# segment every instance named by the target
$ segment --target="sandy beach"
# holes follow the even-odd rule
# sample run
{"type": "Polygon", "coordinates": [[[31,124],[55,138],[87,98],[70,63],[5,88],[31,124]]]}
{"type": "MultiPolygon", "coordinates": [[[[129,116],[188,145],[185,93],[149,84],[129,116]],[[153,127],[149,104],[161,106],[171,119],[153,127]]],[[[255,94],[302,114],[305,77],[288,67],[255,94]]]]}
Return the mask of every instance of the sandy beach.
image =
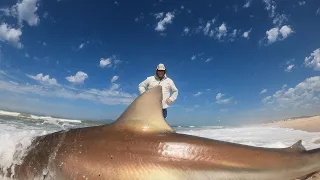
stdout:
{"type": "Polygon", "coordinates": [[[284,128],[291,128],[296,130],[300,130],[310,132],[320,132],[320,116],[314,116],[312,117],[303,118],[289,119],[280,121],[269,123],[264,123],[263,125],[279,127],[284,128]]]}

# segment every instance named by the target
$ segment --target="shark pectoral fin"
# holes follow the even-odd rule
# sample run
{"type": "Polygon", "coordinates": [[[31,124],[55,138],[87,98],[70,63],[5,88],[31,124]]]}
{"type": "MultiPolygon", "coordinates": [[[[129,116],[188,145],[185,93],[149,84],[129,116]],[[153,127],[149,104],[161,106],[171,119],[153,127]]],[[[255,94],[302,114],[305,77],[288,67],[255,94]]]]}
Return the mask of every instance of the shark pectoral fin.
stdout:
{"type": "Polygon", "coordinates": [[[291,152],[302,152],[306,151],[306,149],[302,144],[302,140],[297,141],[296,143],[289,147],[285,148],[284,147],[284,151],[291,152]]]}
{"type": "Polygon", "coordinates": [[[167,123],[163,117],[162,110],[162,87],[159,85],[145,92],[135,99],[119,118],[111,125],[115,126],[117,128],[130,130],[133,131],[147,132],[158,133],[173,133],[175,132],[167,123]]]}

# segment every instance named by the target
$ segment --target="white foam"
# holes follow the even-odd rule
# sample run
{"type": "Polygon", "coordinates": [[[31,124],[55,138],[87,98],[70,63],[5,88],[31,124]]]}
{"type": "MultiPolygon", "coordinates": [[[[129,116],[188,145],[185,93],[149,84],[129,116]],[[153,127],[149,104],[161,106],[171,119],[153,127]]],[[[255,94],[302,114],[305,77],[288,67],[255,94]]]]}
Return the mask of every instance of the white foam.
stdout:
{"type": "Polygon", "coordinates": [[[55,121],[68,122],[75,123],[79,123],[83,122],[81,120],[71,119],[57,118],[49,116],[40,116],[29,114],[31,115],[27,114],[29,115],[25,115],[22,113],[16,112],[12,112],[0,110],[0,115],[10,116],[15,117],[22,117],[27,119],[40,120],[55,121]]]}
{"type": "Polygon", "coordinates": [[[187,130],[186,131],[182,130],[176,131],[185,134],[195,135],[208,138],[237,143],[255,146],[262,147],[281,148],[285,147],[290,146],[299,140],[303,140],[302,144],[308,149],[311,149],[320,147],[320,144],[315,144],[314,141],[320,138],[320,133],[313,133],[302,131],[290,129],[271,127],[261,126],[250,126],[252,127],[231,128],[219,129],[187,130]]]}
{"type": "Polygon", "coordinates": [[[20,115],[20,113],[16,112],[12,112],[0,110],[0,115],[12,116],[16,116],[15,117],[20,115]]]}

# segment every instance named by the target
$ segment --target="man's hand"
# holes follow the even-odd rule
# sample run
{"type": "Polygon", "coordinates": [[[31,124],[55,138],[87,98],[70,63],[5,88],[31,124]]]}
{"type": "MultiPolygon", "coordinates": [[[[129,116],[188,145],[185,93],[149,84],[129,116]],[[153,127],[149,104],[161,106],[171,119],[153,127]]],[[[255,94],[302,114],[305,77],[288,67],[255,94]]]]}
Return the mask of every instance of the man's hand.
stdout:
{"type": "Polygon", "coordinates": [[[172,103],[172,100],[171,99],[167,99],[166,102],[168,105],[172,103]]]}

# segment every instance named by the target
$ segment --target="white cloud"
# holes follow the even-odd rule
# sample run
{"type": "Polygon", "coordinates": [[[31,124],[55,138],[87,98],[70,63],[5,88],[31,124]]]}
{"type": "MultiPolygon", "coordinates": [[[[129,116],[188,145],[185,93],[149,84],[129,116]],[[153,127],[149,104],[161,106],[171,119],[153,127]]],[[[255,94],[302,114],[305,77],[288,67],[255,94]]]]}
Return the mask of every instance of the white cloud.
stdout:
{"type": "Polygon", "coordinates": [[[123,62],[114,55],[108,58],[102,58],[101,57],[99,66],[102,68],[106,67],[110,67],[114,66],[114,69],[120,64],[123,62]]]}
{"type": "Polygon", "coordinates": [[[23,0],[19,3],[17,3],[17,9],[19,21],[22,23],[23,19],[24,20],[31,26],[35,26],[38,25],[40,21],[39,17],[36,13],[37,9],[38,9],[37,4],[38,0],[23,0]]]}
{"type": "Polygon", "coordinates": [[[320,48],[319,48],[315,50],[311,53],[311,55],[310,56],[305,58],[304,63],[306,67],[312,68],[317,71],[320,71],[320,48]]]}
{"type": "Polygon", "coordinates": [[[43,84],[54,85],[60,85],[56,82],[58,81],[54,78],[50,78],[50,76],[49,75],[45,75],[45,76],[41,73],[40,73],[35,76],[27,74],[28,77],[37,81],[43,84]]]}
{"type": "Polygon", "coordinates": [[[20,41],[20,37],[22,34],[22,33],[21,29],[16,29],[9,27],[6,23],[2,23],[0,26],[0,41],[6,42],[5,41],[9,42],[12,45],[20,49],[21,48],[23,47],[22,43],[20,41]]]}
{"type": "Polygon", "coordinates": [[[252,29],[250,29],[250,30],[243,33],[243,37],[249,39],[249,35],[252,29]]]}
{"type": "Polygon", "coordinates": [[[292,32],[293,34],[293,31],[290,26],[284,25],[286,26],[282,26],[280,30],[281,36],[282,34],[283,39],[286,39],[292,32]]]}
{"type": "Polygon", "coordinates": [[[87,41],[85,42],[80,44],[78,48],[78,50],[83,49],[85,45],[89,43],[89,41],[87,41]]]}
{"type": "Polygon", "coordinates": [[[88,76],[85,72],[79,71],[73,76],[70,76],[66,77],[66,81],[67,79],[70,83],[77,84],[83,84],[86,78],[87,80],[88,76]]]}
{"type": "Polygon", "coordinates": [[[286,25],[282,26],[280,29],[277,27],[273,28],[267,31],[266,32],[267,37],[269,45],[270,44],[271,44],[277,41],[278,40],[282,40],[286,39],[289,35],[293,33],[293,31],[291,27],[286,25]],[[281,34],[282,38],[280,39],[279,37],[281,34]]]}
{"type": "Polygon", "coordinates": [[[182,35],[189,35],[190,31],[190,28],[188,27],[184,27],[182,35]]]}
{"type": "Polygon", "coordinates": [[[294,66],[293,64],[289,65],[285,70],[287,72],[291,72],[294,66]]]}
{"type": "Polygon", "coordinates": [[[111,83],[113,83],[119,79],[119,76],[113,76],[111,80],[111,83]]]}
{"type": "Polygon", "coordinates": [[[300,1],[298,2],[300,6],[305,5],[307,3],[304,1],[300,1]]]}
{"type": "Polygon", "coordinates": [[[228,31],[227,28],[226,23],[223,23],[218,27],[217,32],[216,38],[220,40],[222,37],[226,36],[228,31]]]}
{"type": "Polygon", "coordinates": [[[157,31],[163,31],[167,28],[165,27],[167,24],[171,24],[172,23],[172,19],[176,16],[172,13],[170,12],[168,12],[164,18],[160,21],[158,23],[155,29],[157,31]]]}
{"type": "Polygon", "coordinates": [[[277,28],[273,28],[271,29],[266,32],[268,41],[270,44],[274,42],[278,39],[279,31],[279,29],[277,28]]]}
{"type": "Polygon", "coordinates": [[[275,16],[276,4],[274,0],[263,0],[263,1],[265,4],[266,5],[265,8],[269,13],[270,18],[271,17],[274,17],[275,16]]]}
{"type": "Polygon", "coordinates": [[[86,100],[100,103],[110,105],[114,105],[123,104],[127,105],[131,103],[137,96],[136,94],[132,94],[122,91],[119,84],[112,84],[110,87],[103,90],[95,89],[81,89],[62,85],[60,86],[52,86],[34,85],[26,83],[20,82],[22,83],[12,83],[9,81],[0,79],[0,87],[1,87],[0,91],[3,91],[25,95],[34,95],[46,97],[50,97],[66,99],[77,100],[86,100]]]}
{"type": "Polygon", "coordinates": [[[320,14],[320,7],[319,7],[316,12],[317,15],[320,14]]]}
{"type": "Polygon", "coordinates": [[[162,12],[158,13],[155,14],[156,19],[161,19],[163,17],[164,13],[162,12]]]}
{"type": "Polygon", "coordinates": [[[260,93],[261,94],[263,94],[267,92],[267,89],[263,89],[260,93]]]}
{"type": "Polygon", "coordinates": [[[191,58],[191,60],[195,60],[196,59],[196,55],[193,55],[191,58]]]}
{"type": "Polygon", "coordinates": [[[197,93],[193,95],[196,97],[197,97],[203,94],[203,92],[197,92],[197,93]]]}
{"type": "Polygon", "coordinates": [[[211,23],[209,22],[208,21],[204,29],[204,35],[208,35],[210,29],[211,23]]]}
{"type": "Polygon", "coordinates": [[[246,3],[242,6],[245,8],[249,8],[251,6],[252,0],[246,0],[246,3]]]}
{"type": "Polygon", "coordinates": [[[284,14],[278,14],[274,17],[273,21],[273,25],[274,24],[278,26],[281,26],[282,24],[287,22],[288,21],[288,17],[284,14]]]}
{"type": "Polygon", "coordinates": [[[232,100],[232,98],[227,98],[223,99],[222,97],[225,96],[224,94],[220,93],[219,92],[216,96],[216,103],[219,104],[229,104],[232,100]]]}
{"type": "Polygon", "coordinates": [[[211,56],[209,59],[208,57],[205,61],[206,63],[212,61],[213,58],[211,56]]]}
{"type": "Polygon", "coordinates": [[[306,79],[298,84],[293,88],[284,89],[288,86],[283,86],[281,90],[279,90],[274,94],[263,99],[262,102],[265,104],[270,104],[277,110],[284,108],[308,108],[320,104],[320,76],[315,76],[306,79]]]}
{"type": "Polygon", "coordinates": [[[39,0],[19,0],[19,2],[9,8],[1,9],[0,11],[3,11],[5,16],[11,16],[17,19],[20,26],[23,26],[23,21],[25,21],[31,26],[36,26],[40,23],[40,19],[36,12],[38,9],[39,4],[38,3],[39,0]]]}
{"type": "Polygon", "coordinates": [[[103,59],[105,58],[101,58],[100,61],[100,65],[99,66],[103,68],[107,66],[107,67],[111,67],[111,59],[109,58],[103,59]]]}

